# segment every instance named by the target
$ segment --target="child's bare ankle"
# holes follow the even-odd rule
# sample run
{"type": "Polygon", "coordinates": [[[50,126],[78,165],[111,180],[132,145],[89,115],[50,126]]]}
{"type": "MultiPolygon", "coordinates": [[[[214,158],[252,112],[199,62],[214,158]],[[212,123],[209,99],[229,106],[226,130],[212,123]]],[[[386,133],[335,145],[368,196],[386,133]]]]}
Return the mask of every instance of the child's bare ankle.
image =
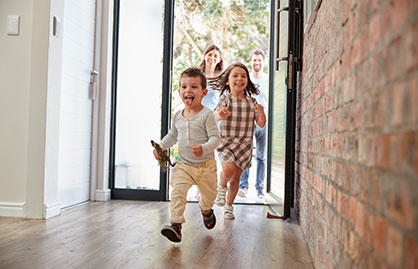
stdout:
{"type": "Polygon", "coordinates": [[[206,210],[201,210],[204,215],[205,213],[205,215],[209,213],[210,213],[210,209],[206,210]]]}

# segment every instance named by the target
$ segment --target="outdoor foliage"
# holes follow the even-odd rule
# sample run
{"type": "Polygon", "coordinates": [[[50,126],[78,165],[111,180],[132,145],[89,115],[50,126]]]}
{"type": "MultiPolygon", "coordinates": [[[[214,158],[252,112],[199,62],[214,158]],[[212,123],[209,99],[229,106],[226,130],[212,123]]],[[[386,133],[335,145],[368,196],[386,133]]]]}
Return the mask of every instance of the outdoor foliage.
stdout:
{"type": "MultiPolygon", "coordinates": [[[[203,53],[207,46],[214,44],[221,48],[225,68],[229,65],[236,62],[241,62],[245,64],[250,68],[249,63],[249,57],[254,50],[262,50],[267,56],[269,51],[270,7],[270,0],[265,0],[176,0],[174,10],[173,63],[172,86],[172,102],[171,109],[172,115],[183,105],[177,93],[180,73],[189,66],[199,66],[202,60],[203,53]]],[[[172,160],[175,156],[175,150],[170,150],[172,160]]],[[[265,73],[269,68],[265,65],[265,73]]]]}
{"type": "MultiPolygon", "coordinates": [[[[208,45],[215,44],[221,48],[225,67],[234,62],[241,62],[249,66],[249,56],[253,50],[258,49],[263,51],[268,55],[269,33],[269,21],[270,1],[266,0],[211,0],[207,1],[199,0],[179,0],[175,2],[175,7],[174,11],[175,15],[173,51],[173,85],[172,90],[177,92],[179,75],[185,68],[192,66],[198,66],[202,59],[203,52],[208,45]]],[[[173,93],[173,97],[177,98],[177,94],[173,93]]],[[[173,109],[177,106],[174,101],[173,109]]]]}

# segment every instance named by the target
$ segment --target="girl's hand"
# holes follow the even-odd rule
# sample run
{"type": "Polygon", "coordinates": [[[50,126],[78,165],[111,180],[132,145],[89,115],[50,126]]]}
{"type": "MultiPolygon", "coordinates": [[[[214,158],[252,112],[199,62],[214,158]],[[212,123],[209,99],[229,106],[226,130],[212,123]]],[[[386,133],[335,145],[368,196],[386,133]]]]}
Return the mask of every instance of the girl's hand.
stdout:
{"type": "Polygon", "coordinates": [[[259,115],[255,115],[258,116],[263,115],[264,113],[264,108],[261,104],[257,104],[255,107],[255,113],[259,115]]]}
{"type": "Polygon", "coordinates": [[[192,151],[193,153],[196,157],[200,157],[203,153],[203,149],[201,145],[199,144],[191,146],[192,151]]]}
{"type": "Polygon", "coordinates": [[[264,108],[261,104],[257,104],[255,107],[255,114],[256,118],[255,118],[257,125],[261,128],[263,128],[265,126],[266,122],[266,117],[264,113],[264,108]]]}
{"type": "Polygon", "coordinates": [[[154,156],[156,160],[160,160],[160,157],[157,152],[155,148],[153,151],[154,156]]]}
{"type": "Polygon", "coordinates": [[[228,107],[217,107],[215,111],[215,120],[217,121],[222,120],[227,117],[228,117],[233,114],[230,112],[228,107]]]}

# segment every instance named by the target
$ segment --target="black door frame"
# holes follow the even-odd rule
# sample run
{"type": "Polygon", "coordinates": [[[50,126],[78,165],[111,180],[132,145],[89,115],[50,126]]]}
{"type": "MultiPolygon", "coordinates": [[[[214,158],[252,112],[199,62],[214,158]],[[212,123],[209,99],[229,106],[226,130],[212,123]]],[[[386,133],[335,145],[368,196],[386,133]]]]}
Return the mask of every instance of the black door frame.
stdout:
{"type": "MultiPolygon", "coordinates": [[[[294,180],[295,132],[296,88],[296,69],[300,69],[298,62],[300,58],[300,32],[301,26],[298,22],[302,16],[301,12],[302,0],[289,0],[289,5],[288,9],[289,13],[288,76],[286,80],[288,86],[286,120],[285,193],[283,218],[289,218],[291,209],[294,205],[294,180]]],[[[110,142],[109,175],[109,184],[112,199],[168,201],[168,174],[161,172],[159,190],[142,190],[120,189],[115,189],[115,158],[116,118],[117,78],[119,23],[120,0],[114,0],[113,49],[112,76],[112,88],[110,142]]],[[[162,119],[161,138],[167,133],[169,129],[171,105],[171,89],[172,53],[174,13],[174,0],[164,0],[164,34],[163,57],[163,73],[162,108],[161,115],[162,119]]],[[[276,60],[274,52],[278,45],[275,41],[277,22],[278,18],[277,13],[279,6],[279,0],[271,0],[270,39],[270,54],[269,91],[271,97],[274,92],[274,69],[276,64],[276,60]]],[[[267,191],[270,191],[271,177],[271,160],[272,128],[268,128],[267,155],[267,191]]],[[[268,123],[270,127],[272,123],[272,113],[273,101],[270,97],[269,102],[269,114],[268,123]]]]}
{"type": "Polygon", "coordinates": [[[288,16],[289,20],[288,37],[288,55],[287,57],[288,61],[287,72],[288,76],[286,81],[287,85],[286,127],[285,168],[285,192],[284,215],[285,218],[290,218],[291,209],[294,205],[294,195],[295,169],[295,129],[296,95],[296,68],[295,41],[296,34],[295,36],[296,0],[289,0],[289,12],[288,16]]]}
{"type": "MultiPolygon", "coordinates": [[[[160,171],[160,181],[159,190],[121,189],[115,188],[115,149],[116,133],[117,87],[118,55],[119,24],[120,8],[120,0],[114,0],[113,49],[112,75],[111,116],[110,139],[109,177],[109,187],[111,190],[111,199],[141,200],[160,201],[168,201],[168,174],[160,171]]],[[[169,120],[171,92],[172,49],[172,35],[174,15],[174,0],[164,0],[164,30],[163,53],[162,95],[161,128],[161,137],[168,133],[169,126],[169,120]]]]}
{"type": "Polygon", "coordinates": [[[287,63],[287,74],[286,83],[287,87],[286,100],[286,117],[285,160],[285,178],[283,212],[282,218],[286,219],[291,217],[291,210],[294,206],[295,176],[295,138],[296,96],[297,86],[296,79],[297,71],[301,71],[301,65],[300,63],[301,55],[302,19],[302,8],[303,4],[301,0],[289,0],[289,7],[284,7],[280,6],[280,0],[271,0],[270,45],[270,69],[269,75],[270,79],[269,96],[269,113],[268,126],[270,126],[268,133],[267,168],[267,191],[270,192],[271,181],[272,133],[272,125],[274,86],[274,72],[278,66],[279,58],[278,52],[280,33],[280,13],[284,11],[288,12],[288,53],[286,59],[287,63]]]}

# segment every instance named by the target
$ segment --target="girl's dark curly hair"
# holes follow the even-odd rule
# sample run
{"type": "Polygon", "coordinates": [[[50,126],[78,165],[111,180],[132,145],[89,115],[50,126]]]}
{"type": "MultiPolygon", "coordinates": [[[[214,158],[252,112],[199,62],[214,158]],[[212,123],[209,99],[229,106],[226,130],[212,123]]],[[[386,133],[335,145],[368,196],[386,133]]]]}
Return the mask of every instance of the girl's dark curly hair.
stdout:
{"type": "Polygon", "coordinates": [[[206,64],[205,57],[211,50],[215,50],[219,52],[220,58],[220,62],[216,65],[215,70],[215,74],[216,74],[223,71],[223,62],[221,50],[218,46],[214,45],[209,45],[205,50],[203,54],[203,58],[202,61],[199,66],[204,73],[205,71],[206,64]]]}
{"type": "Polygon", "coordinates": [[[247,77],[247,86],[244,91],[245,96],[250,96],[253,94],[258,95],[260,92],[258,88],[258,85],[256,85],[251,81],[248,69],[244,64],[240,63],[234,63],[229,66],[226,70],[209,82],[209,85],[213,86],[213,88],[220,91],[220,95],[222,95],[226,90],[226,92],[230,92],[230,88],[227,84],[229,76],[233,68],[238,67],[244,69],[246,73],[247,77]]]}

